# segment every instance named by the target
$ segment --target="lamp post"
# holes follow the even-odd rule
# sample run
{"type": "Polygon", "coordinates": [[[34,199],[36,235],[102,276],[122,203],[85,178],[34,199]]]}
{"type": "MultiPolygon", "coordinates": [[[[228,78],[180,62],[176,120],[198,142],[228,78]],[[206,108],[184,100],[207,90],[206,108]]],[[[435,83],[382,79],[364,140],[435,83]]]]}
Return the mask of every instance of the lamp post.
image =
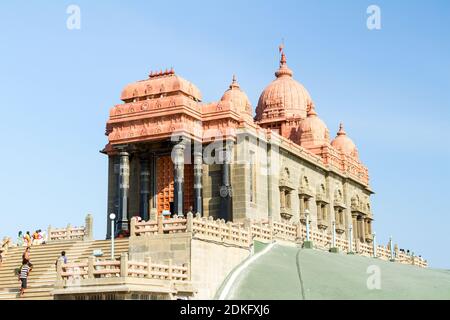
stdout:
{"type": "Polygon", "coordinates": [[[352,254],[353,252],[353,238],[352,231],[353,233],[353,228],[352,224],[349,224],[349,252],[347,253],[352,254]]]}
{"type": "Polygon", "coordinates": [[[109,217],[111,221],[111,260],[114,260],[114,244],[115,234],[115,230],[114,225],[115,227],[115,221],[116,215],[113,213],[112,212],[109,216],[109,217]]]}
{"type": "Polygon", "coordinates": [[[377,258],[377,249],[376,238],[376,234],[377,233],[373,232],[373,252],[374,258],[377,258]]]}
{"type": "Polygon", "coordinates": [[[305,209],[306,223],[306,241],[310,242],[310,230],[309,213],[310,213],[308,209],[305,209]]]}
{"type": "Polygon", "coordinates": [[[395,260],[394,255],[394,250],[393,245],[392,236],[389,237],[390,253],[391,257],[391,261],[394,261],[395,260]]]}

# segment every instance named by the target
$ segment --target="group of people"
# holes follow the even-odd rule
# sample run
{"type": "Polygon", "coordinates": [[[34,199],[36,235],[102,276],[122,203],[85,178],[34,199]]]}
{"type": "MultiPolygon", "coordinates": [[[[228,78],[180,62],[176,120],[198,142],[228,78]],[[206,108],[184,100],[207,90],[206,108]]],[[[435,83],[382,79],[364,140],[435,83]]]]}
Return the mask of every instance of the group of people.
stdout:
{"type": "MultiPolygon", "coordinates": [[[[22,262],[21,266],[18,271],[18,279],[21,283],[20,291],[19,296],[22,298],[25,292],[25,289],[27,289],[27,282],[29,275],[33,268],[33,265],[30,260],[30,255],[31,249],[28,245],[22,256],[22,262]]],[[[65,254],[65,251],[62,251],[60,256],[57,260],[55,264],[57,264],[59,260],[60,262],[66,264],[67,262],[67,258],[65,254]]]]}
{"type": "Polygon", "coordinates": [[[19,231],[17,239],[17,246],[24,246],[29,247],[32,245],[36,245],[45,244],[46,240],[46,236],[45,233],[43,233],[41,229],[37,229],[31,236],[30,231],[28,231],[24,234],[20,231],[19,231]]]}

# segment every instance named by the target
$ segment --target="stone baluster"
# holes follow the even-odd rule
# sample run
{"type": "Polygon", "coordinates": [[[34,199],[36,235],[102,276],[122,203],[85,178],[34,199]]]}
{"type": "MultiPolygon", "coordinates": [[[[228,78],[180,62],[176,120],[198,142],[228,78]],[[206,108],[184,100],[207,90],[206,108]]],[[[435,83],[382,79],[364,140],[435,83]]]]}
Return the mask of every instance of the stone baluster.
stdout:
{"type": "Polygon", "coordinates": [[[193,214],[194,213],[191,212],[187,213],[186,220],[186,232],[192,233],[193,231],[193,214]]]}
{"type": "Polygon", "coordinates": [[[146,258],[147,268],[147,273],[146,277],[150,279],[154,278],[153,277],[152,260],[150,256],[146,258]]]}
{"type": "Polygon", "coordinates": [[[158,226],[158,234],[162,234],[164,233],[163,224],[163,219],[164,219],[161,213],[160,216],[159,214],[157,218],[158,226]]]}
{"type": "Polygon", "coordinates": [[[120,262],[120,277],[124,278],[128,277],[128,254],[126,253],[121,253],[120,262]]]}
{"type": "Polygon", "coordinates": [[[71,240],[71,226],[69,223],[66,228],[66,231],[64,240],[71,240]]]}
{"type": "Polygon", "coordinates": [[[173,274],[172,259],[168,259],[167,261],[168,269],[168,280],[172,280],[173,274]]]}
{"type": "Polygon", "coordinates": [[[89,256],[88,261],[88,279],[93,279],[94,277],[94,272],[95,268],[94,265],[95,261],[95,257],[93,256],[89,256]]]}
{"type": "MultiPolygon", "coordinates": [[[[228,232],[228,237],[229,241],[234,242],[233,231],[233,224],[231,222],[227,222],[228,232]]],[[[236,240],[239,242],[240,242],[240,236],[239,239],[236,240]]]]}
{"type": "Polygon", "coordinates": [[[133,217],[130,222],[130,237],[135,237],[137,235],[136,232],[137,228],[136,230],[136,225],[137,221],[136,217],[133,217]]]}
{"type": "Polygon", "coordinates": [[[273,218],[271,217],[269,217],[268,222],[269,235],[270,239],[268,240],[272,241],[274,236],[273,223],[273,218]]]}
{"type": "Polygon", "coordinates": [[[47,229],[47,240],[46,242],[48,243],[52,241],[52,228],[50,224],[47,229]]]}
{"type": "Polygon", "coordinates": [[[62,273],[63,271],[63,263],[62,259],[59,259],[58,258],[56,267],[57,271],[57,281],[62,281],[63,279],[62,273]]]}
{"type": "Polygon", "coordinates": [[[191,276],[190,263],[188,262],[189,263],[184,263],[183,266],[184,267],[186,268],[186,273],[187,277],[186,280],[189,281],[191,280],[191,276]]]}

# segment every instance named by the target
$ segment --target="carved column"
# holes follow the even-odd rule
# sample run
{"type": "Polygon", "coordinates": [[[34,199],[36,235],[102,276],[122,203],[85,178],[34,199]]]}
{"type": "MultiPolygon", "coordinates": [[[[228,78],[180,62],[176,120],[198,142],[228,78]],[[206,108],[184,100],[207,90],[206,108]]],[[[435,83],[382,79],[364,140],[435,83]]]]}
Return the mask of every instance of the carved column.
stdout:
{"type": "Polygon", "coordinates": [[[223,162],[222,167],[222,185],[220,188],[221,203],[220,218],[224,219],[227,221],[232,221],[232,189],[230,179],[230,175],[232,158],[233,146],[233,142],[227,142],[225,148],[222,152],[222,158],[221,156],[223,162]]]}
{"type": "Polygon", "coordinates": [[[194,154],[194,209],[194,213],[199,213],[203,216],[203,212],[202,203],[203,202],[202,195],[202,185],[203,163],[202,152],[201,150],[199,151],[195,151],[194,154]]]}
{"type": "Polygon", "coordinates": [[[353,231],[353,239],[359,239],[358,228],[359,230],[357,222],[357,215],[352,213],[352,223],[353,229],[352,227],[353,231]]]}
{"type": "Polygon", "coordinates": [[[140,217],[145,221],[149,221],[149,213],[150,183],[150,164],[148,159],[141,159],[140,162],[140,217]]]}
{"type": "Polygon", "coordinates": [[[106,239],[111,239],[111,225],[109,217],[110,213],[115,213],[118,217],[119,197],[119,157],[116,155],[109,155],[108,159],[109,163],[108,176],[108,202],[106,215],[107,225],[107,230],[106,239]]]}
{"type": "Polygon", "coordinates": [[[119,189],[119,202],[118,223],[117,230],[118,232],[123,231],[128,231],[128,207],[129,189],[130,185],[129,180],[130,175],[129,158],[129,153],[125,152],[120,152],[119,156],[120,156],[119,178],[120,182],[119,189]]]}
{"type": "Polygon", "coordinates": [[[366,236],[365,227],[365,221],[363,216],[359,216],[358,221],[360,225],[360,241],[364,243],[365,243],[365,234],[366,236]]]}
{"type": "Polygon", "coordinates": [[[174,214],[182,216],[183,214],[183,198],[184,176],[184,155],[185,145],[183,141],[175,145],[173,150],[174,172],[174,214]]]}

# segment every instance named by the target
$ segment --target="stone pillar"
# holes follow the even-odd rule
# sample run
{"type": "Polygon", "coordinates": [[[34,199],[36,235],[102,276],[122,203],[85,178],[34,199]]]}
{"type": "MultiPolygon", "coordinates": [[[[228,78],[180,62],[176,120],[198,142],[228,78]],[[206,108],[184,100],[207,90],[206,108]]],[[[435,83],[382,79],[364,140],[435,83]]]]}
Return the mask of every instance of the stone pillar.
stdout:
{"type": "Polygon", "coordinates": [[[357,219],[357,215],[356,215],[352,213],[352,227],[353,233],[352,235],[353,239],[359,239],[358,231],[359,227],[358,229],[357,219]]]}
{"type": "Polygon", "coordinates": [[[111,239],[111,225],[109,217],[110,213],[115,213],[118,217],[119,199],[119,183],[120,185],[119,176],[120,158],[116,155],[110,155],[108,159],[109,159],[108,179],[108,203],[106,216],[107,222],[107,230],[106,239],[111,239]]]}
{"type": "Polygon", "coordinates": [[[156,177],[156,156],[153,154],[151,154],[149,162],[150,164],[150,193],[151,197],[150,206],[150,213],[152,212],[152,208],[156,210],[157,204],[157,198],[156,177]]]}
{"type": "Polygon", "coordinates": [[[363,217],[361,216],[359,216],[358,219],[358,221],[360,225],[360,241],[364,243],[365,243],[365,234],[366,236],[365,227],[365,221],[363,217]]]}
{"type": "Polygon", "coordinates": [[[231,162],[232,162],[233,146],[234,143],[228,141],[225,148],[222,152],[222,162],[223,160],[222,169],[222,185],[220,188],[221,204],[219,218],[223,219],[226,221],[232,221],[232,189],[230,180],[231,162]]]}
{"type": "Polygon", "coordinates": [[[124,231],[128,231],[128,209],[129,187],[129,177],[130,173],[129,160],[129,154],[126,152],[120,152],[120,163],[119,174],[120,178],[119,193],[119,202],[118,223],[117,232],[124,231]]]}
{"type": "Polygon", "coordinates": [[[203,216],[203,210],[202,206],[203,202],[202,191],[202,185],[203,163],[202,152],[201,150],[199,151],[195,151],[194,154],[194,187],[194,212],[195,214],[199,213],[203,216]]]}
{"type": "Polygon", "coordinates": [[[185,146],[183,141],[174,146],[173,152],[174,172],[174,210],[173,214],[175,214],[179,216],[183,216],[183,201],[184,173],[184,154],[185,146]]]}
{"type": "Polygon", "coordinates": [[[150,188],[149,190],[150,184],[150,174],[149,159],[141,159],[140,162],[140,217],[145,221],[149,221],[149,210],[150,188]]]}

